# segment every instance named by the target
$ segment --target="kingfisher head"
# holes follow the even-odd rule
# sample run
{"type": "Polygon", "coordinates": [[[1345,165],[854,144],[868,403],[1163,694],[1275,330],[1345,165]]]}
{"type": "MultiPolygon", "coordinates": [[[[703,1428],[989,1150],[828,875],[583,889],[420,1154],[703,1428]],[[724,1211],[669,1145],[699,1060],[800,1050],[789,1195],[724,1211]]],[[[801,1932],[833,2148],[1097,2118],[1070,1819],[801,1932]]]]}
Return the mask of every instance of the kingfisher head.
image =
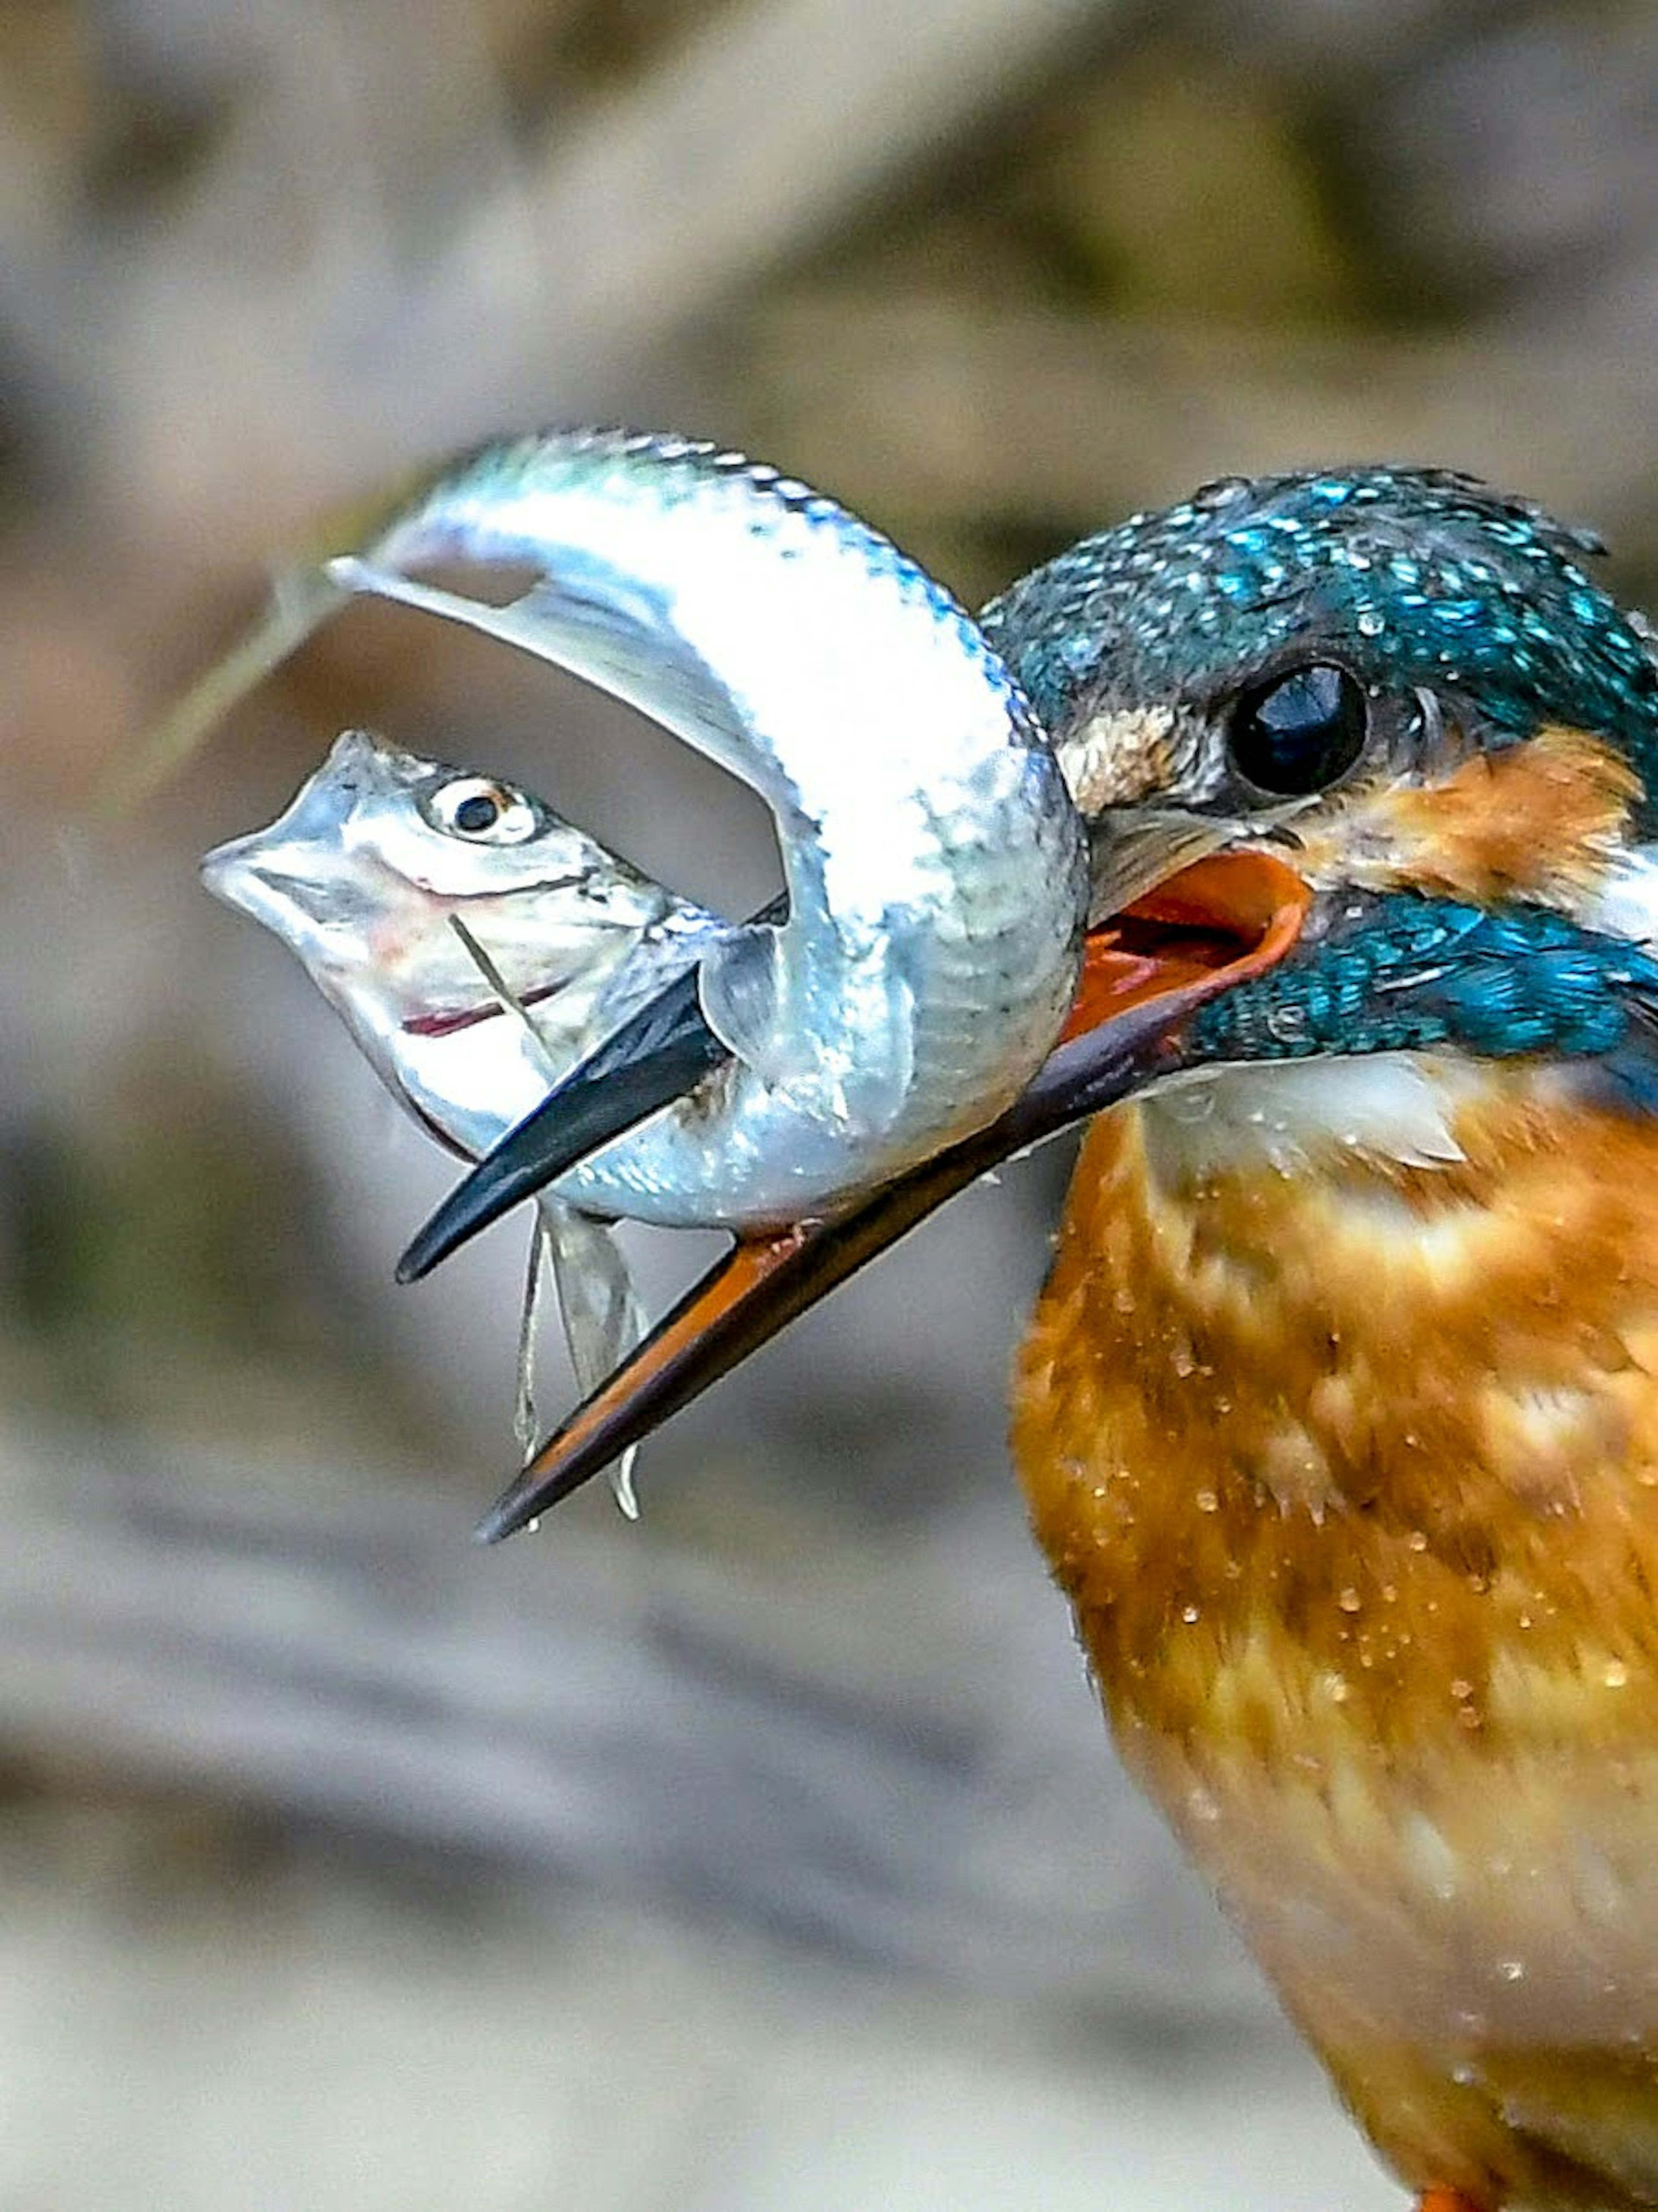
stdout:
{"type": "Polygon", "coordinates": [[[1658,934],[1658,862],[1650,791],[1658,762],[1658,668],[1646,624],[1619,607],[1587,572],[1599,541],[1461,475],[1377,468],[1218,482],[1181,505],[1084,540],[1012,586],[981,617],[1052,732],[1101,857],[1124,838],[1157,847],[1209,827],[1219,853],[1274,857],[1294,872],[1308,899],[1293,945],[1269,967],[1218,992],[1167,1040],[1182,1076],[1412,1056],[1407,1068],[1331,1071],[1344,1124],[1363,1097],[1380,1146],[1392,1110],[1404,1146],[1430,1061],[1448,1076],[1482,1060],[1570,1061],[1584,1084],[1637,1097],[1652,1085],[1648,1011],[1655,975],[1640,945],[1658,934]]]}
{"type": "MultiPolygon", "coordinates": [[[[1406,1159],[1431,1159],[1439,1127],[1432,1091],[1502,1063],[1558,1073],[1634,1114],[1658,1106],[1658,857],[1651,793],[1658,767],[1658,670],[1649,630],[1592,579],[1595,538],[1459,474],[1400,468],[1357,468],[1217,482],[1180,505],[1088,538],[1028,575],[986,608],[981,624],[1052,737],[1093,843],[1096,896],[1088,966],[1070,1030],[1026,1099],[991,1131],[762,1256],[740,1247],[723,1285],[671,1317],[638,1360],[549,1444],[485,1527],[504,1534],[675,1407],[1003,1152],[1100,1106],[1187,1084],[1271,1085],[1309,1061],[1324,1073],[1328,1133],[1351,1145],[1357,1096],[1363,1140],[1406,1159]]],[[[1294,1146],[1316,1145],[1320,1107],[1296,1121],[1294,1146]]]]}

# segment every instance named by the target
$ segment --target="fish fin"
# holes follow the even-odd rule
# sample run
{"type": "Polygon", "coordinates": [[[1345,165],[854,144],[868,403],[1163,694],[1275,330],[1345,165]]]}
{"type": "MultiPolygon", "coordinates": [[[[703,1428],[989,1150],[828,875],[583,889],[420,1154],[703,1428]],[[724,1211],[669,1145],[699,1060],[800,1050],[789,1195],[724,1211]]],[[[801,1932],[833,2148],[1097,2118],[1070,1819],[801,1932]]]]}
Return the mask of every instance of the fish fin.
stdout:
{"type": "MultiPolygon", "coordinates": [[[[584,1397],[591,1395],[634,1351],[646,1334],[647,1321],[626,1261],[611,1228],[544,1189],[539,1192],[531,1242],[519,1343],[514,1432],[524,1454],[533,1449],[538,1432],[534,1382],[534,1365],[546,1276],[550,1267],[564,1334],[576,1381],[584,1397]]],[[[491,990],[540,1042],[532,1018],[462,918],[451,915],[451,924],[491,990]]],[[[640,1512],[632,1478],[639,1448],[636,1443],[627,1446],[610,1470],[613,1492],[625,1517],[637,1521],[640,1512]]]]}
{"type": "Polygon", "coordinates": [[[457,623],[528,652],[634,706],[663,727],[700,746],[737,774],[744,771],[740,717],[726,690],[691,646],[674,630],[649,592],[630,578],[603,562],[580,560],[572,550],[558,574],[544,573],[528,590],[501,605],[441,587],[350,553],[330,560],[325,573],[340,590],[380,597],[457,623]]]}
{"type": "Polygon", "coordinates": [[[531,1229],[519,1335],[513,1425],[513,1434],[523,1449],[531,1449],[538,1432],[534,1370],[547,1261],[550,1248],[550,1225],[538,1212],[531,1229]]]}
{"type": "Polygon", "coordinates": [[[780,1034],[780,947],[778,930],[750,925],[710,949],[698,966],[697,987],[701,1012],[714,1034],[741,1063],[755,1071],[767,1084],[780,1087],[810,1072],[805,1059],[790,1056],[780,1034]]]}
{"type": "MultiPolygon", "coordinates": [[[[563,1331],[578,1386],[584,1397],[592,1395],[640,1345],[647,1332],[647,1319],[625,1256],[611,1226],[544,1191],[538,1197],[537,1242],[550,1255],[563,1331]]],[[[639,1446],[629,1446],[610,1470],[616,1503],[628,1519],[639,1518],[632,1478],[639,1446]]]]}
{"type": "Polygon", "coordinates": [[[880,1056],[866,1050],[854,1067],[818,1049],[812,1021],[791,1016],[785,966],[786,945],[779,929],[750,925],[710,949],[698,969],[698,993],[703,1015],[714,1036],[768,1086],[785,1093],[801,1112],[836,1128],[875,1133],[888,1126],[904,1100],[913,1070],[914,1043],[908,989],[888,947],[876,947],[862,960],[844,964],[836,988],[842,1002],[853,995],[882,1000],[879,1013],[860,1025],[870,1038],[881,1034],[890,1042],[880,1056]]]}

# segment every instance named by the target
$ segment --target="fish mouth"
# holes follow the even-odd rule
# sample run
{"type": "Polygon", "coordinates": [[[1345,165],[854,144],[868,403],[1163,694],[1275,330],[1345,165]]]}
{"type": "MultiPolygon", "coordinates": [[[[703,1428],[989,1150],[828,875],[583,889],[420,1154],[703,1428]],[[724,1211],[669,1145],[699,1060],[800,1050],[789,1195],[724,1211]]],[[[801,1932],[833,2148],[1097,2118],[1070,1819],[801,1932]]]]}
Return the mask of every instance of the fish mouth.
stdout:
{"type": "Polygon", "coordinates": [[[282,933],[301,927],[313,932],[349,915],[350,886],[325,857],[259,832],[220,845],[204,856],[198,867],[204,887],[219,900],[282,933]]]}
{"type": "MultiPolygon", "coordinates": [[[[1314,896],[1304,878],[1274,854],[1249,847],[1213,854],[1181,869],[1089,933],[1078,989],[1058,1043],[1026,1091],[993,1122],[825,1217],[740,1237],[621,1365],[546,1441],[477,1526],[479,1541],[496,1542],[524,1528],[666,1421],[938,1207],[1008,1158],[1139,1091],[1178,1065],[1181,1034],[1198,1007],[1279,963],[1300,939],[1314,896]]],[[[670,991],[647,1010],[635,1040],[620,1031],[473,1172],[411,1244],[398,1274],[411,1279],[533,1187],[525,1130],[560,1137],[553,1174],[680,1092],[722,1055],[695,1014],[693,988],[689,1020],[670,991]]]]}

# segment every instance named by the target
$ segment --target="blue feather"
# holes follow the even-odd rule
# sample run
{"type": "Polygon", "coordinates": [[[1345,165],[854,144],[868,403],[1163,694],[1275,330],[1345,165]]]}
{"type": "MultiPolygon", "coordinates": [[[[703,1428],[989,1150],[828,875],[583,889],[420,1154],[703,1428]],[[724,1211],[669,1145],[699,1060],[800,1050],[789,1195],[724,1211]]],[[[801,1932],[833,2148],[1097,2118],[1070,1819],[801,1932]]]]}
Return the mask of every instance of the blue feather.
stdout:
{"type": "Polygon", "coordinates": [[[1300,947],[1279,967],[1199,1009],[1181,1041],[1187,1064],[1442,1048],[1497,1060],[1540,1054],[1595,1064],[1609,1089],[1641,1112],[1658,1110],[1658,960],[1624,939],[1594,932],[1551,909],[1525,905],[1490,912],[1457,902],[1398,892],[1364,902],[1336,931],[1300,947]]]}

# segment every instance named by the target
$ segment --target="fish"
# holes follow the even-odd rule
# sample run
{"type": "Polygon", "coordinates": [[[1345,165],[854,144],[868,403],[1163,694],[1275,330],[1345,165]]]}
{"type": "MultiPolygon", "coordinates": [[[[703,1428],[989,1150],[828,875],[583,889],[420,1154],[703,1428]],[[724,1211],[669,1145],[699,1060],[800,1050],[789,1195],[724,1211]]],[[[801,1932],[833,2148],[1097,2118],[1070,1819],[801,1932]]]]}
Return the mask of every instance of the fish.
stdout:
{"type": "Polygon", "coordinates": [[[632,704],[755,789],[774,814],[787,899],[783,919],[751,919],[707,948],[697,966],[698,1005],[731,1061],[560,1180],[562,1194],[587,1210],[673,1226],[769,1227],[811,1217],[994,1118],[1022,1092],[1060,1031],[1076,988],[1090,893],[1088,839],[1056,758],[1018,684],[956,599],[878,532],[808,485],[710,444],[668,434],[580,429],[495,440],[439,470],[341,550],[285,573],[267,618],[183,701],[149,759],[179,756],[244,690],[359,593],[390,599],[510,642],[632,704]],[[459,569],[481,579],[474,594],[446,580],[459,569]]]}
{"type": "MultiPolygon", "coordinates": [[[[773,813],[786,894],[781,907],[704,934],[694,963],[698,1079],[652,1091],[630,1046],[602,1086],[609,1135],[545,1187],[579,1216],[729,1230],[740,1240],[790,1235],[993,1125],[1024,1092],[1062,1031],[1076,995],[1097,862],[1061,766],[1019,684],[955,598],[878,532],[807,484],[714,446],[670,434],[572,430],[494,441],[438,470],[336,550],[284,572],[265,619],[187,696],[140,770],[179,756],[247,689],[358,594],[378,596],[514,644],[633,705],[754,788],[773,813]],[[616,1128],[616,1103],[632,1091],[641,1111],[616,1128]]],[[[489,1112],[525,1111],[519,1059],[484,1085],[489,1112]]],[[[364,1020],[361,1041],[386,1073],[385,1024],[364,1020]]],[[[408,1097],[422,1111],[422,1070],[408,1097]]]]}
{"type": "MultiPolygon", "coordinates": [[[[216,848],[201,864],[208,890],[269,928],[295,954],[398,1103],[432,1136],[465,1159],[481,1157],[612,1032],[731,934],[731,925],[656,883],[562,817],[537,796],[499,778],[414,755],[365,730],[348,730],[274,823],[216,848]]],[[[521,1340],[518,1431],[526,1449],[535,1425],[531,1370],[540,1268],[550,1265],[577,1386],[593,1390],[645,1334],[644,1311],[610,1223],[550,1189],[539,1193],[521,1340]]],[[[619,1502],[632,1513],[631,1449],[614,1462],[619,1502]]]]}

